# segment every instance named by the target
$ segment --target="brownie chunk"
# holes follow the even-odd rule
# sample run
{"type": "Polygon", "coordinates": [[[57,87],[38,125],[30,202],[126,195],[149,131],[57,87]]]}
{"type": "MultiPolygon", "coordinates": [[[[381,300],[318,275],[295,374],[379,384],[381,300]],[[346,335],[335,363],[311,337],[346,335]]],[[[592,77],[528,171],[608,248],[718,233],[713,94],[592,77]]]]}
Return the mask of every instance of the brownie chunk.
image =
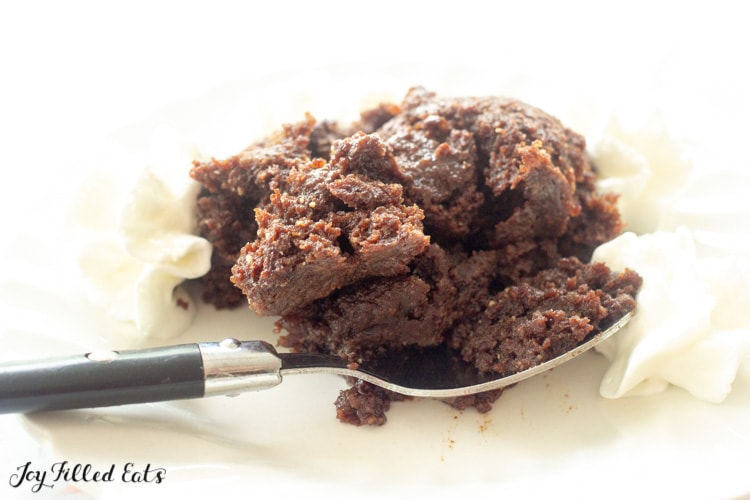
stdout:
{"type": "Polygon", "coordinates": [[[366,279],[404,275],[409,271],[408,264],[425,249],[429,241],[422,231],[423,212],[415,205],[404,205],[401,184],[383,182],[397,179],[398,171],[391,153],[377,136],[360,133],[335,143],[330,163],[314,160],[294,166],[269,197],[270,203],[256,209],[255,218],[258,225],[257,238],[244,246],[233,269],[232,282],[244,292],[252,308],[260,314],[284,315],[342,288],[366,279]]]}
{"type": "MultiPolygon", "coordinates": [[[[447,345],[482,371],[513,374],[564,353],[634,309],[641,278],[631,270],[619,274],[589,260],[595,247],[620,233],[622,226],[614,195],[596,193],[594,171],[585,150],[585,139],[545,112],[513,99],[497,97],[442,98],[421,88],[413,88],[399,105],[387,103],[363,112],[359,121],[346,127],[330,120],[316,121],[311,115],[252,145],[232,158],[195,164],[190,174],[204,186],[197,201],[199,232],[214,244],[213,269],[202,281],[206,300],[224,308],[246,301],[258,314],[279,316],[280,345],[296,351],[334,353],[357,365],[394,349],[447,345]]],[[[391,402],[402,398],[357,380],[335,401],[339,420],[358,425],[382,425],[391,402]]],[[[448,401],[454,407],[488,411],[502,390],[448,401]]]]}
{"type": "Polygon", "coordinates": [[[416,258],[409,271],[401,275],[387,278],[371,278],[343,288],[306,306],[283,316],[277,325],[288,333],[280,338],[281,345],[305,352],[336,353],[354,363],[360,363],[377,355],[387,349],[416,345],[424,347],[437,345],[444,342],[444,332],[454,322],[455,310],[452,300],[456,291],[448,275],[449,266],[445,253],[438,247],[433,245],[416,258]]]}
{"type": "Polygon", "coordinates": [[[585,264],[572,257],[560,260],[554,268],[545,270],[532,277],[526,277],[494,294],[489,293],[481,314],[466,317],[451,330],[448,344],[461,351],[463,359],[472,362],[482,371],[512,374],[535,366],[567,352],[581,343],[592,333],[605,329],[635,307],[634,294],[641,286],[641,279],[635,272],[613,273],[603,263],[585,264]]]}
{"type": "Polygon", "coordinates": [[[308,115],[306,120],[297,124],[285,126],[280,132],[251,145],[239,154],[226,160],[212,159],[206,162],[194,162],[190,175],[203,185],[197,201],[197,219],[198,233],[212,243],[213,247],[211,271],[200,280],[204,290],[203,299],[219,308],[236,306],[246,302],[241,292],[230,281],[231,270],[239,255],[240,250],[246,243],[255,239],[258,228],[254,215],[255,208],[265,201],[272,192],[271,186],[298,164],[307,162],[307,149],[316,121],[308,115]]]}

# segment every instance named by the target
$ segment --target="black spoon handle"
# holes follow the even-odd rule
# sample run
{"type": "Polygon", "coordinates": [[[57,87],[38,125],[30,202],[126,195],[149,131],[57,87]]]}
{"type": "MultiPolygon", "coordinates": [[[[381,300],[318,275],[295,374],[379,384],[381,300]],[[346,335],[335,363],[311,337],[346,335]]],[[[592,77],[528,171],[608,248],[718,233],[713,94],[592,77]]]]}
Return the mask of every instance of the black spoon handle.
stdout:
{"type": "Polygon", "coordinates": [[[281,362],[272,346],[260,341],[241,342],[231,338],[218,343],[210,342],[125,351],[105,351],[51,359],[19,362],[0,365],[0,413],[27,413],[40,411],[98,407],[197,398],[209,395],[238,393],[244,391],[271,387],[282,381],[279,372],[281,362]]]}

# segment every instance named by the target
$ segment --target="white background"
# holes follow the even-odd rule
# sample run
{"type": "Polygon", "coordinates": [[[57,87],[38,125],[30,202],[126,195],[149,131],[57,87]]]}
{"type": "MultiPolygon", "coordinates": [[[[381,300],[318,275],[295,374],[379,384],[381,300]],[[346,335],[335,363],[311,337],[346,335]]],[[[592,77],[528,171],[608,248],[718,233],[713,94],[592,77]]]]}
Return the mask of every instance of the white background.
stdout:
{"type": "Polygon", "coordinates": [[[70,156],[117,127],[138,120],[163,103],[192,96],[220,82],[256,78],[278,70],[353,62],[429,62],[437,65],[464,62],[487,65],[489,74],[533,73],[554,80],[573,81],[596,77],[624,90],[648,84],[667,72],[674,77],[672,91],[684,97],[686,106],[707,107],[706,100],[748,108],[746,85],[748,35],[740,2],[491,2],[474,0],[419,2],[380,0],[376,2],[232,2],[222,1],[200,2],[129,1],[12,2],[0,1],[0,142],[5,171],[64,164],[70,156]]]}

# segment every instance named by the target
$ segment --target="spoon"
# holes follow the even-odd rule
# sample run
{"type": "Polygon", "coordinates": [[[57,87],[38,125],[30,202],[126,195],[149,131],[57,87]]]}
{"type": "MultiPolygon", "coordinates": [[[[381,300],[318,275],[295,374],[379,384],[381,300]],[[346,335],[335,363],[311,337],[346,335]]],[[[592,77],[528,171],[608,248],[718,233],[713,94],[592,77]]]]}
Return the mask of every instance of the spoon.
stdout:
{"type": "Polygon", "coordinates": [[[220,342],[206,342],[127,351],[99,351],[68,357],[0,364],[0,413],[27,413],[41,411],[99,407],[194,398],[217,395],[235,395],[243,392],[271,388],[281,383],[283,376],[294,374],[325,373],[355,377],[394,392],[417,397],[450,398],[502,388],[553,368],[574,358],[611,336],[631,319],[633,313],[628,313],[610,326],[564,354],[520,372],[509,375],[479,372],[474,366],[463,361],[457,353],[444,347],[399,350],[354,368],[345,360],[333,355],[297,353],[278,353],[268,342],[227,339],[220,342]]]}

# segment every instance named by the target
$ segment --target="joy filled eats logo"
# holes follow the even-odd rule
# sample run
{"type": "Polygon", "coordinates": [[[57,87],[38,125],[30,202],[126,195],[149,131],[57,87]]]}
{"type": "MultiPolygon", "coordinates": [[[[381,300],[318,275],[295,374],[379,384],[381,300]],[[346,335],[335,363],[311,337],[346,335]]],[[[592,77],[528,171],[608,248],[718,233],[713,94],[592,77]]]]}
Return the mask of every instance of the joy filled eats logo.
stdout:
{"type": "Polygon", "coordinates": [[[72,464],[67,461],[56,462],[47,468],[38,468],[30,461],[18,466],[15,472],[9,476],[9,485],[14,488],[29,488],[32,492],[36,493],[46,489],[52,489],[58,483],[64,482],[87,483],[104,483],[118,481],[125,483],[145,483],[160,484],[166,479],[166,469],[152,466],[151,464],[139,465],[129,462],[119,467],[115,464],[99,469],[90,464],[72,464]]]}

